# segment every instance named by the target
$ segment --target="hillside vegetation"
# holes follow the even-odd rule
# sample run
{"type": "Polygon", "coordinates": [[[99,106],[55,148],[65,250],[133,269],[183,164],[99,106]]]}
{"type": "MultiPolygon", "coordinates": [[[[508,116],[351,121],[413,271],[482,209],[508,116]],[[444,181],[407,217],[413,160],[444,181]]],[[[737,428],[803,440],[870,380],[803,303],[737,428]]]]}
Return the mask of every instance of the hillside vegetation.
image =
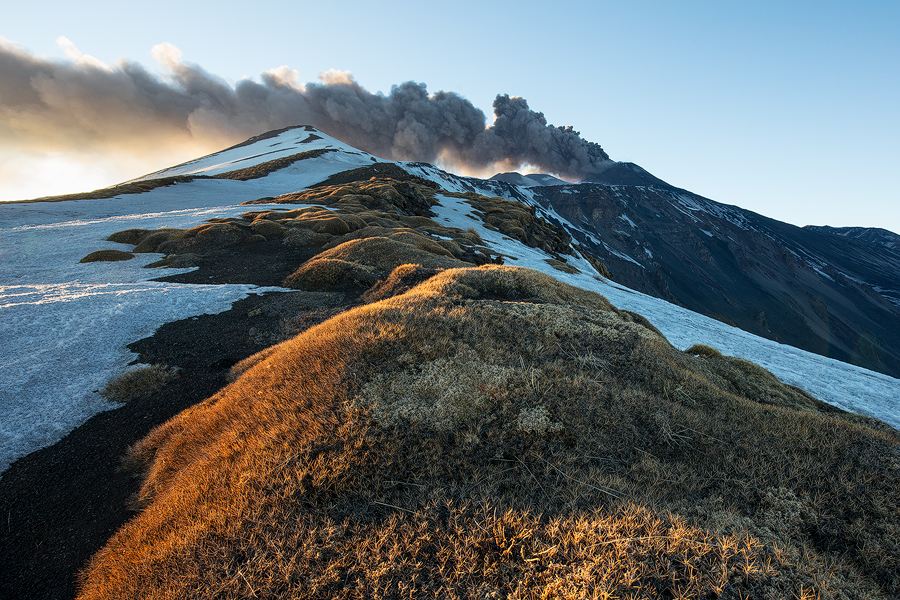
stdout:
{"type": "MultiPolygon", "coordinates": [[[[895,431],[823,404],[752,363],[702,348],[679,352],[643,317],[615,308],[602,296],[565,285],[536,271],[497,265],[470,266],[403,264],[373,266],[366,250],[352,251],[361,241],[303,227],[333,242],[325,259],[377,270],[377,280],[355,306],[234,366],[232,384],[156,429],[131,450],[127,463],[144,477],[135,517],[116,533],[83,572],[80,598],[886,598],[900,597],[900,442],[895,431]]],[[[377,244],[399,243],[443,260],[464,262],[477,251],[477,241],[455,233],[459,254],[447,244],[426,250],[406,242],[420,235],[408,221],[406,240],[376,234],[377,244]]],[[[372,227],[360,205],[356,231],[372,227]]]]}
{"type": "MultiPolygon", "coordinates": [[[[571,237],[520,203],[471,193],[452,194],[390,165],[377,164],[336,174],[318,186],[279,197],[276,202],[308,205],[290,210],[256,210],[189,229],[125,230],[108,238],[166,256],[152,266],[201,266],[193,277],[269,281],[331,299],[318,317],[301,327],[286,313],[289,334],[231,368],[231,384],[151,432],[128,453],[126,465],[143,479],[134,518],[119,530],[81,573],[81,598],[890,598],[900,596],[900,435],[874,420],[845,413],[774,377],[762,367],[701,344],[680,352],[644,317],[613,307],[605,298],[534,271],[508,266],[474,231],[440,225],[433,217],[438,192],[467,202],[486,227],[545,253],[554,269],[573,272],[571,237]]],[[[584,255],[599,273],[609,273],[596,256],[584,255]]]]}

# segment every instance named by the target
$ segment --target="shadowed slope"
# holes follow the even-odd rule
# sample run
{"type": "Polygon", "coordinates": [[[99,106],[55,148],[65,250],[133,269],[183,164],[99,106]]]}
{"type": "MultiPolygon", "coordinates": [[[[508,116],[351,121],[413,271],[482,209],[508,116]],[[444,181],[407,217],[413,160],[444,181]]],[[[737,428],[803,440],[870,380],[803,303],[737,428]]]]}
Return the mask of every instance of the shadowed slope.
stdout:
{"type": "Polygon", "coordinates": [[[608,266],[616,281],[628,287],[672,302],[758,335],[895,377],[900,377],[900,253],[895,247],[832,234],[812,228],[799,228],[740,208],[717,203],[683,190],[655,185],[604,185],[588,184],[533,188],[543,206],[552,208],[577,227],[569,232],[608,266]]]}
{"type": "Polygon", "coordinates": [[[345,312],[239,365],[243,373],[233,384],[158,428],[132,450],[131,462],[146,466],[141,512],[115,535],[84,572],[82,598],[302,597],[307,598],[468,597],[703,597],[801,597],[807,590],[850,597],[889,597],[898,595],[898,441],[776,380],[754,364],[709,352],[700,357],[677,351],[642,318],[614,308],[604,298],[521,268],[483,267],[443,271],[405,293],[345,312]]]}

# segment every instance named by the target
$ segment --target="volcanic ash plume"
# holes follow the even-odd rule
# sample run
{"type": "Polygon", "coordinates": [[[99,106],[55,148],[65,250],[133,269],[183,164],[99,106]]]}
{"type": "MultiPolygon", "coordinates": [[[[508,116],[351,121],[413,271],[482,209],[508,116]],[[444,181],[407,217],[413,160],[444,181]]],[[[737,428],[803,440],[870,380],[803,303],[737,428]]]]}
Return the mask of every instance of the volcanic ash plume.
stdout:
{"type": "Polygon", "coordinates": [[[516,169],[526,165],[573,180],[586,179],[610,166],[609,158],[599,145],[585,140],[570,127],[549,126],[542,113],[532,111],[523,98],[498,95],[493,104],[495,121],[487,127],[484,113],[460,95],[449,91],[429,94],[424,83],[407,82],[392,87],[389,95],[373,94],[358,84],[350,73],[333,70],[320,75],[320,83],[300,84],[297,72],[282,67],[261,74],[260,82],[243,79],[233,86],[196,65],[184,62],[178,49],[168,43],[154,47],[153,56],[168,73],[164,81],[137,63],[123,60],[113,66],[81,53],[65,37],[57,40],[71,59],[63,63],[37,57],[0,38],[0,144],[30,152],[126,152],[139,155],[149,148],[189,144],[208,152],[267,130],[307,123],[368,152],[391,159],[434,162],[439,160],[467,172],[486,172],[492,169],[516,169]]]}

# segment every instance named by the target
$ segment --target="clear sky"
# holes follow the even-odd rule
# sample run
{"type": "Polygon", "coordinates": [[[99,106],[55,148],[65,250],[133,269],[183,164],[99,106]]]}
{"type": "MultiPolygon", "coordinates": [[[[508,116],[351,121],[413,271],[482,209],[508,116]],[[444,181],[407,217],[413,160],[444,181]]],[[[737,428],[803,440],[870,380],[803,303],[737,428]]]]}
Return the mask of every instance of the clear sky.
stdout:
{"type": "MultiPolygon", "coordinates": [[[[68,61],[80,52],[112,66],[122,59],[140,63],[163,79],[169,75],[150,50],[163,42],[179,48],[185,60],[232,84],[284,65],[297,72],[300,82],[311,82],[328,70],[351,71],[357,83],[372,92],[390,93],[391,86],[410,80],[427,84],[429,92],[454,91],[491,116],[496,94],[522,96],[553,125],[573,125],[585,139],[601,144],[614,160],[635,162],[666,181],[723,203],[734,204],[793,224],[861,225],[900,231],[900,193],[895,179],[900,167],[900,2],[723,2],[719,1],[471,2],[442,3],[373,1],[251,3],[222,0],[214,4],[167,0],[139,4],[93,0],[78,3],[34,0],[3,4],[0,35],[23,52],[43,60],[68,61]],[[67,55],[61,35],[72,42],[67,55]]],[[[0,200],[92,189],[125,180],[215,149],[180,139],[152,148],[87,145],[81,153],[71,144],[26,143],[4,134],[2,78],[7,76],[0,67],[0,200]]]]}

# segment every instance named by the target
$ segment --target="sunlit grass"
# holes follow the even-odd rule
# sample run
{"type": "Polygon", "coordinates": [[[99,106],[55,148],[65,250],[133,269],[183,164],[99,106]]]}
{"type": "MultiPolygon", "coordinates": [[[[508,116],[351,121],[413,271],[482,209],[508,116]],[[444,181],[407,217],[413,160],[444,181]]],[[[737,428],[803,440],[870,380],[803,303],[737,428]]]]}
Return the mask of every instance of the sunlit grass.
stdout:
{"type": "Polygon", "coordinates": [[[891,598],[900,595],[900,456],[896,434],[869,428],[750,363],[705,351],[698,357],[675,349],[641,317],[614,308],[603,298],[526,269],[491,267],[441,270],[415,286],[416,266],[404,265],[363,303],[237,365],[233,384],[153,431],[131,451],[130,464],[145,473],[139,499],[143,508],[94,558],[83,576],[82,598],[811,598],[891,598]]]}

